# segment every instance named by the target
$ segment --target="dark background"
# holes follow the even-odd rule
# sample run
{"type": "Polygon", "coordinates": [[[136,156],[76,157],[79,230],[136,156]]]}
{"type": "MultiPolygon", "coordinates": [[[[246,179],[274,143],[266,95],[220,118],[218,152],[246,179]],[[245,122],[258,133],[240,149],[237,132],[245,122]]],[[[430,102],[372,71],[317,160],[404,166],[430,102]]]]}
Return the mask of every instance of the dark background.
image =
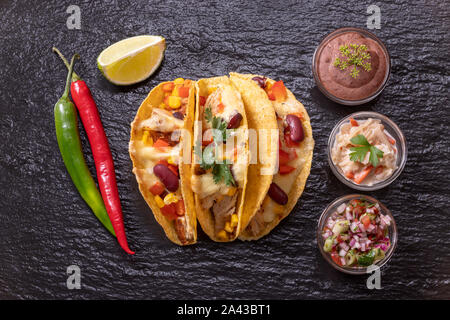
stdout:
{"type": "MultiPolygon", "coordinates": [[[[385,1],[358,1],[354,3],[330,1],[203,2],[191,1],[4,1],[0,3],[0,111],[1,148],[0,153],[0,298],[83,299],[97,298],[162,299],[258,298],[287,299],[450,298],[449,144],[448,74],[449,70],[449,1],[385,1]],[[194,79],[225,74],[231,71],[258,73],[283,80],[308,110],[316,143],[312,168],[306,189],[292,213],[268,236],[256,242],[220,244],[210,241],[200,230],[198,245],[180,248],[168,241],[139,193],[128,154],[129,126],[141,102],[157,83],[179,77],[194,79]],[[326,159],[327,138],[336,122],[349,113],[360,110],[372,110],[387,115],[401,127],[408,142],[408,161],[402,175],[387,188],[369,193],[388,206],[396,219],[399,232],[398,246],[391,260],[382,270],[382,290],[367,290],[365,276],[349,276],[334,270],[320,255],[315,239],[318,217],[327,204],[339,196],[354,192],[334,178],[326,159]],[[53,106],[62,93],[66,76],[66,68],[50,50],[54,44],[68,57],[77,51],[82,55],[75,69],[90,87],[97,103],[113,154],[129,242],[136,255],[128,257],[97,220],[78,194],[67,173],[58,150],[54,129],[53,106]],[[366,28],[367,6],[377,4],[381,9],[381,29],[372,31],[383,40],[391,54],[392,72],[388,85],[377,101],[361,107],[342,107],[328,100],[318,91],[311,73],[312,54],[323,36],[339,27],[352,26],[366,28]],[[166,38],[167,48],[162,66],[151,78],[137,85],[122,88],[109,84],[97,70],[96,57],[107,46],[121,39],[139,34],[157,34],[166,38]],[[81,290],[67,290],[66,285],[66,267],[74,264],[81,268],[81,290]],[[73,3],[81,8],[81,30],[68,30],[66,9],[73,3]]],[[[95,172],[85,133],[80,130],[89,166],[95,172]]]]}

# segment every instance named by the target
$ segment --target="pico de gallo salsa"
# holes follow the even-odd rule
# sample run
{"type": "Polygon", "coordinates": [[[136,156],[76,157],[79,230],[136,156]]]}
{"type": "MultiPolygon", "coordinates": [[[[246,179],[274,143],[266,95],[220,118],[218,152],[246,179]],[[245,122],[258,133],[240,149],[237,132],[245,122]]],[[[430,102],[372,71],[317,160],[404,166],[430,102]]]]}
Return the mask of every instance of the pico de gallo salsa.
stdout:
{"type": "Polygon", "coordinates": [[[361,198],[352,200],[350,202],[341,204],[328,218],[322,231],[322,236],[324,240],[323,250],[330,254],[332,260],[339,266],[352,267],[367,267],[384,258],[386,253],[391,245],[388,229],[391,224],[391,218],[387,215],[383,215],[378,203],[361,198]]]}

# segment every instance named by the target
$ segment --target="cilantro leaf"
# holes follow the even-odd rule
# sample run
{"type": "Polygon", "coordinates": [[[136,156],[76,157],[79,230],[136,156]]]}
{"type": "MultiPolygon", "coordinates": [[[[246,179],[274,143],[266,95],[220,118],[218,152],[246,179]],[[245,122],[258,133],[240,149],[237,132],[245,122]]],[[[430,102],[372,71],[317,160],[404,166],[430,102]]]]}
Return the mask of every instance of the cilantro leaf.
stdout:
{"type": "Polygon", "coordinates": [[[213,116],[212,113],[211,108],[206,108],[205,111],[205,118],[207,122],[211,123],[212,129],[216,129],[214,130],[213,131],[213,137],[214,141],[218,143],[224,141],[226,141],[227,135],[227,122],[223,119],[219,117],[213,116]]]}
{"type": "Polygon", "coordinates": [[[228,164],[224,163],[220,164],[215,164],[212,172],[214,181],[216,184],[223,180],[227,186],[235,186],[235,182],[229,166],[228,164]]]}
{"type": "Polygon", "coordinates": [[[384,153],[379,149],[369,143],[365,136],[360,134],[351,139],[350,142],[357,147],[350,148],[351,153],[350,154],[350,161],[356,161],[363,162],[366,156],[367,152],[370,152],[369,159],[370,163],[375,167],[379,164],[379,159],[383,157],[384,153]]]}

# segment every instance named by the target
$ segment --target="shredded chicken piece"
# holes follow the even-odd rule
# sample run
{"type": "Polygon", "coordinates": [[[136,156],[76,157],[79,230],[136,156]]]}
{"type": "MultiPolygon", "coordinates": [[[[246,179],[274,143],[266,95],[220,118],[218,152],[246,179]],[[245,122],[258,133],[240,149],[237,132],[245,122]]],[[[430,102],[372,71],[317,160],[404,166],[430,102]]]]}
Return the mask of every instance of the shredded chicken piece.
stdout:
{"type": "Polygon", "coordinates": [[[237,193],[232,196],[224,196],[222,200],[215,202],[211,209],[214,215],[215,221],[215,229],[216,233],[224,229],[225,223],[231,219],[231,215],[235,212],[235,208],[237,199],[237,193]]]}

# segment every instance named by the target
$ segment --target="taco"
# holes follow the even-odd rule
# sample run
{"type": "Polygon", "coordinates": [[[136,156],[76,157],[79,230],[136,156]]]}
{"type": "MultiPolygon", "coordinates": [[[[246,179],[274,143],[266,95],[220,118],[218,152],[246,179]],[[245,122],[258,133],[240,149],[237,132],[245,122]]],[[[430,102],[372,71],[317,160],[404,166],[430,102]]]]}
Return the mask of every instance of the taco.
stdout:
{"type": "Polygon", "coordinates": [[[240,94],[232,85],[227,76],[199,80],[196,84],[196,110],[194,130],[194,146],[191,180],[191,184],[194,194],[197,217],[200,224],[205,233],[214,241],[225,242],[235,240],[240,230],[244,196],[247,184],[248,156],[248,124],[243,102],[240,94]]]}
{"type": "Polygon", "coordinates": [[[253,182],[247,184],[241,223],[241,231],[245,229],[260,207],[267,193],[272,181],[276,166],[278,147],[278,127],[275,113],[271,102],[262,88],[260,88],[256,82],[247,80],[236,76],[231,76],[230,80],[232,83],[241,94],[244,104],[248,122],[249,129],[253,129],[255,140],[250,139],[251,145],[249,146],[250,152],[250,162],[248,172],[248,182],[253,182]]]}
{"type": "MultiPolygon", "coordinates": [[[[262,204],[239,237],[242,240],[256,240],[266,235],[279,224],[281,220],[287,217],[297,202],[303,191],[310,172],[314,145],[314,141],[309,117],[304,107],[284,85],[282,81],[277,81],[261,76],[246,74],[231,73],[231,79],[243,79],[254,82],[262,88],[271,102],[276,114],[279,133],[279,143],[278,172],[273,176],[273,180],[262,204]]],[[[259,181],[252,181],[250,175],[248,184],[253,185],[259,181]]]]}
{"type": "Polygon", "coordinates": [[[190,162],[192,143],[192,133],[195,103],[195,86],[193,81],[179,78],[171,82],[165,82],[160,84],[153,89],[142,103],[131,126],[131,136],[129,146],[129,151],[133,164],[133,171],[138,183],[140,192],[151,209],[157,221],[163,228],[168,238],[173,242],[180,245],[186,245],[195,243],[197,238],[196,223],[196,216],[194,208],[194,198],[190,186],[190,162]]]}

